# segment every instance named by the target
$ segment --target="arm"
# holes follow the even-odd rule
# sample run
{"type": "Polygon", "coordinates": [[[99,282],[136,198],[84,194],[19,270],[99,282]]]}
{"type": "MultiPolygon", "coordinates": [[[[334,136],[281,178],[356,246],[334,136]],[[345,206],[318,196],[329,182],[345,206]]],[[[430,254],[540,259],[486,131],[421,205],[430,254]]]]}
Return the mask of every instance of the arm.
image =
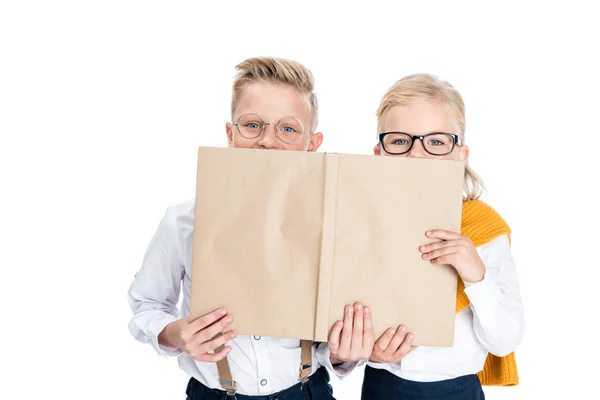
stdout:
{"type": "Polygon", "coordinates": [[[470,307],[474,315],[474,330],[479,341],[488,352],[500,357],[509,354],[515,350],[523,338],[525,326],[523,315],[523,310],[516,270],[507,236],[502,236],[485,245],[477,248],[485,266],[485,276],[480,282],[474,283],[465,282],[465,291],[471,303],[470,307]]]}
{"type": "Polygon", "coordinates": [[[176,229],[176,217],[172,209],[168,209],[162,219],[148,246],[140,269],[128,290],[128,302],[134,314],[129,323],[129,330],[136,340],[145,343],[150,343],[160,355],[176,356],[182,353],[180,349],[159,343],[158,336],[168,324],[178,319],[178,313],[177,304],[179,299],[181,282],[184,274],[184,270],[179,251],[179,239],[176,229]]]}
{"type": "Polygon", "coordinates": [[[427,233],[428,237],[440,238],[444,241],[422,246],[423,257],[435,264],[450,264],[457,270],[465,285],[465,291],[470,301],[470,307],[474,315],[474,330],[479,341],[488,352],[500,357],[512,353],[520,343],[524,333],[523,311],[516,271],[507,234],[503,235],[482,246],[475,248],[471,240],[457,233],[440,230],[435,230],[427,233]]]}
{"type": "Polygon", "coordinates": [[[225,357],[231,349],[228,345],[214,354],[213,351],[236,336],[236,332],[232,331],[221,333],[234,320],[225,310],[219,309],[194,320],[187,318],[178,319],[177,303],[179,299],[181,283],[185,272],[180,251],[180,241],[177,226],[177,217],[173,210],[168,209],[148,247],[140,270],[130,287],[128,293],[129,304],[134,314],[128,326],[133,336],[139,341],[152,344],[158,354],[165,356],[175,356],[185,352],[198,361],[217,361],[225,357]]]}

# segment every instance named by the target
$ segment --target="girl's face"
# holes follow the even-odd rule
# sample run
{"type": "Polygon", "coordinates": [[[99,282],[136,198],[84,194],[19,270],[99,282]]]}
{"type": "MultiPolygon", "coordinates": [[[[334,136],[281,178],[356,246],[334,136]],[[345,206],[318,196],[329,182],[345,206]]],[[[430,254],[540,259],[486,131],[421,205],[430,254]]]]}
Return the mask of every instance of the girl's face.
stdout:
{"type": "MultiPolygon", "coordinates": [[[[433,132],[459,135],[458,125],[451,116],[441,100],[434,100],[424,103],[414,103],[402,106],[395,106],[388,110],[384,117],[381,133],[392,132],[401,132],[412,135],[426,135],[433,132]]],[[[416,137],[409,152],[402,154],[390,154],[394,153],[400,153],[409,147],[412,140],[409,136],[403,135],[391,134],[385,136],[385,150],[380,141],[374,148],[374,155],[440,159],[467,161],[469,153],[469,147],[462,145],[455,144],[452,150],[453,137],[446,135],[434,135],[424,138],[426,148],[431,152],[426,151],[423,142],[416,137]],[[429,152],[435,153],[445,155],[434,155],[429,152]],[[444,154],[451,150],[450,154],[444,154]]]]}

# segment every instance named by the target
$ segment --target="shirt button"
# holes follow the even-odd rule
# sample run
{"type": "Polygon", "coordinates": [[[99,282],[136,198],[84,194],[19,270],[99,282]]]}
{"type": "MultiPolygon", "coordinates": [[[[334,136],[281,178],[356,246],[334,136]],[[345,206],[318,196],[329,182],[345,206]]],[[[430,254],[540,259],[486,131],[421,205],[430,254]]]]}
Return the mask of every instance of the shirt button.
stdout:
{"type": "Polygon", "coordinates": [[[261,338],[261,336],[254,336],[255,341],[256,340],[260,340],[261,338]]]}
{"type": "Polygon", "coordinates": [[[261,386],[265,386],[267,385],[267,381],[266,379],[262,379],[260,382],[261,386]]]}

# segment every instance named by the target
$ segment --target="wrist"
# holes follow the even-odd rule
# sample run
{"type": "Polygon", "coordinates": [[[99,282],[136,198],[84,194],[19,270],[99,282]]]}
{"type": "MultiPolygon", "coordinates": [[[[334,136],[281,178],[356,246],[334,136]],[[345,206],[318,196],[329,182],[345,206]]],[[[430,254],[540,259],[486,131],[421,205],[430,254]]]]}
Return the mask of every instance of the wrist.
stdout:
{"type": "Polygon", "coordinates": [[[333,354],[330,354],[330,361],[333,366],[343,364],[345,361],[339,358],[333,354]]]}
{"type": "Polygon", "coordinates": [[[482,263],[481,265],[477,267],[475,271],[473,273],[469,274],[468,279],[462,278],[464,282],[471,284],[477,283],[482,281],[484,279],[485,275],[485,267],[482,263]]]}
{"type": "Polygon", "coordinates": [[[385,362],[374,354],[372,354],[369,358],[368,361],[370,362],[377,363],[381,363],[385,362]]]}
{"type": "Polygon", "coordinates": [[[171,337],[170,332],[174,322],[170,322],[172,323],[167,324],[159,334],[158,337],[158,343],[161,345],[169,347],[178,348],[179,348],[176,344],[175,345],[171,339],[171,337]]]}

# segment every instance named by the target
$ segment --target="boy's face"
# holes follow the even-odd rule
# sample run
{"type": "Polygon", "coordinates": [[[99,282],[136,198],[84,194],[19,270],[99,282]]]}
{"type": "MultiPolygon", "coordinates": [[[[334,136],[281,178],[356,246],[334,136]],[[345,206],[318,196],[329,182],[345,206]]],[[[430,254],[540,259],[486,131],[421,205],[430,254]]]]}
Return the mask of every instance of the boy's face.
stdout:
{"type": "MultiPolygon", "coordinates": [[[[442,132],[452,134],[459,134],[455,120],[449,114],[442,101],[435,100],[424,103],[417,103],[401,106],[395,106],[388,110],[384,117],[384,121],[381,133],[388,132],[402,132],[414,135],[424,135],[434,132],[442,132]]],[[[382,147],[381,143],[377,144],[374,149],[374,155],[438,159],[457,160],[467,161],[470,148],[466,146],[460,146],[456,145],[450,154],[440,156],[431,154],[424,150],[422,140],[415,139],[411,149],[408,153],[397,155],[387,153],[382,147]]],[[[426,142],[431,139],[425,138],[426,142]]],[[[433,145],[438,144],[434,142],[433,145]]]]}
{"type": "MultiPolygon", "coordinates": [[[[309,132],[313,122],[308,111],[305,99],[297,89],[287,85],[276,85],[265,82],[257,82],[250,85],[243,90],[237,107],[234,111],[234,124],[243,113],[256,113],[267,123],[275,124],[284,117],[293,116],[300,120],[304,126],[304,131],[309,132]]],[[[322,143],[323,137],[321,132],[306,134],[294,143],[287,143],[277,138],[274,125],[266,125],[264,133],[256,138],[249,139],[241,135],[237,127],[229,121],[226,126],[229,147],[244,148],[307,151],[316,151],[322,143]]],[[[280,130],[286,128],[280,126],[280,130]]]]}

